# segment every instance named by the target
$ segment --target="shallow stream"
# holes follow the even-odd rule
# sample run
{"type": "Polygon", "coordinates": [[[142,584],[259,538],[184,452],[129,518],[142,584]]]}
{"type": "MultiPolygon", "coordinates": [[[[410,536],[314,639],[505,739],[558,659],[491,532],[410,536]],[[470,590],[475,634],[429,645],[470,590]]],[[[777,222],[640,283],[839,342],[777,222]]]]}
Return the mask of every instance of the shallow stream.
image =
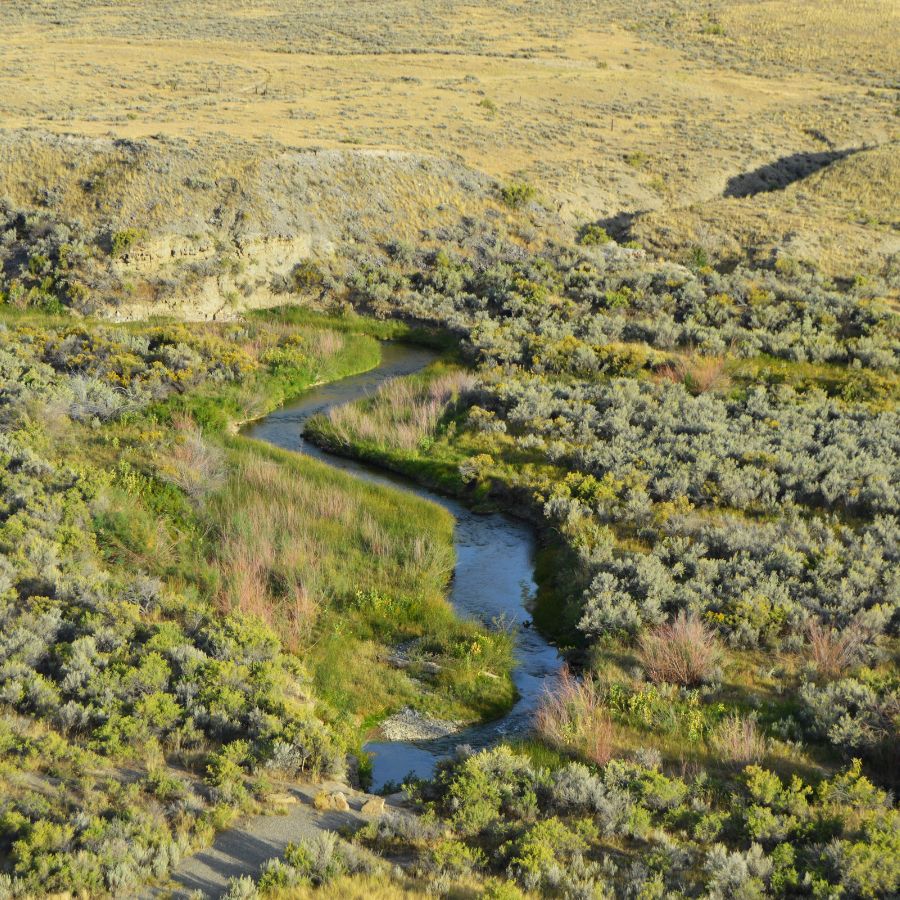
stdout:
{"type": "MultiPolygon", "coordinates": [[[[460,615],[491,624],[499,619],[522,626],[530,619],[524,604],[537,588],[533,580],[535,537],[530,525],[500,513],[478,514],[463,505],[371,464],[334,455],[313,444],[302,436],[307,421],[314,415],[373,394],[384,381],[419,371],[437,358],[429,350],[387,342],[382,345],[382,362],[375,369],[315,388],[245,429],[244,434],[294,452],[303,453],[365,480],[418,495],[447,509],[455,518],[456,565],[449,598],[460,615]]],[[[373,756],[373,791],[390,782],[400,782],[410,771],[421,777],[430,777],[437,760],[452,753],[456,745],[467,744],[476,749],[525,732],[549,678],[554,680],[562,662],[556,650],[532,628],[518,627],[516,643],[516,666],[512,676],[520,697],[514,707],[501,719],[469,727],[443,738],[419,742],[373,741],[364,746],[373,756]]]]}

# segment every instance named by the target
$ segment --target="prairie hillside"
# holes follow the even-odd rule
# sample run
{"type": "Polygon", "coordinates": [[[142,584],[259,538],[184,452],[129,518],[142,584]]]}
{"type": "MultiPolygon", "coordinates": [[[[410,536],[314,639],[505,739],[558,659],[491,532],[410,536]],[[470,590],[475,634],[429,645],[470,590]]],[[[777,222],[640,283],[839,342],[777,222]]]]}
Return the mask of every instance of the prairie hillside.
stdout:
{"type": "Polygon", "coordinates": [[[386,3],[245,3],[137,2],[126,7],[69,0],[54,4],[4,4],[0,19],[7,46],[0,67],[0,112],[4,126],[127,139],[178,138],[227,174],[232,154],[222,149],[227,140],[295,149],[390,150],[449,160],[500,180],[525,179],[540,186],[544,203],[571,225],[599,220],[627,239],[631,228],[668,252],[684,254],[698,240],[730,257],[773,260],[784,242],[786,255],[815,253],[827,273],[852,278],[851,268],[884,275],[896,247],[896,81],[899,17],[889,1],[847,6],[824,2],[766,4],[653,2],[639,7],[617,2],[386,3]],[[754,191],[782,187],[839,158],[844,162],[831,181],[761,197],[754,191]],[[841,184],[870,183],[873,166],[885,177],[883,192],[875,182],[869,202],[841,203],[841,184]],[[698,235],[697,211],[706,218],[714,224],[698,235]],[[770,241],[770,222],[789,221],[770,241]],[[723,205],[737,183],[746,194],[723,205]],[[884,148],[871,163],[865,150],[884,148]]]}

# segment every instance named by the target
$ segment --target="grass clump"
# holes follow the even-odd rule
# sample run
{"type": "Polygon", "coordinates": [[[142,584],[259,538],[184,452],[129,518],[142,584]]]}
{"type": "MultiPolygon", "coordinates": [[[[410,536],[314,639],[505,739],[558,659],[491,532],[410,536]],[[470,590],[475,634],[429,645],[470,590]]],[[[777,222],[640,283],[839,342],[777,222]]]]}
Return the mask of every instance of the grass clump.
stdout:
{"type": "Polygon", "coordinates": [[[713,734],[711,741],[714,748],[722,758],[735,764],[742,766],[760,762],[766,754],[766,739],[760,732],[754,718],[734,714],[722,721],[713,734]]]}
{"type": "Polygon", "coordinates": [[[324,422],[319,426],[329,439],[345,446],[357,443],[373,444],[386,450],[413,451],[434,435],[443,418],[457,406],[463,403],[467,394],[474,388],[475,380],[470,373],[460,370],[448,370],[426,380],[395,379],[381,386],[375,396],[368,402],[337,407],[329,412],[327,426],[324,422]]]}
{"type": "Polygon", "coordinates": [[[537,711],[535,720],[536,728],[541,737],[552,745],[575,753],[597,764],[604,764],[612,757],[614,730],[605,702],[605,692],[590,677],[576,678],[566,666],[560,673],[558,685],[546,694],[537,711]]]}
{"type": "Polygon", "coordinates": [[[692,686],[711,681],[718,676],[723,659],[723,653],[715,634],[696,617],[680,611],[672,622],[655,627],[641,636],[639,658],[647,674],[653,681],[692,686]]]}
{"type": "Polygon", "coordinates": [[[807,622],[806,631],[811,661],[817,674],[826,679],[836,679],[846,670],[859,661],[864,652],[865,636],[857,625],[851,624],[841,632],[814,620],[807,622]]]}

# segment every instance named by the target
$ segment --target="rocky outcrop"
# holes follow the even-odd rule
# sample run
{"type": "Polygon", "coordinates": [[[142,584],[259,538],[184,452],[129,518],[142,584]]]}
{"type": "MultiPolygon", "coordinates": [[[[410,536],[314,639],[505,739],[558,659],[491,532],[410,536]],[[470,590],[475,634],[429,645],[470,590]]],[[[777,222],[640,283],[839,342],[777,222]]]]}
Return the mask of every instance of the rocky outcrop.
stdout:
{"type": "Polygon", "coordinates": [[[199,319],[227,319],[242,310],[292,302],[292,269],[303,259],[333,260],[344,246],[374,245],[395,239],[418,240],[423,230],[435,233],[457,227],[462,219],[513,214],[498,204],[494,181],[455,162],[406,152],[362,150],[293,150],[272,142],[250,143],[224,137],[197,143],[159,136],[137,140],[80,137],[37,131],[0,131],[0,193],[26,215],[36,211],[61,225],[80,247],[77,279],[85,288],[94,312],[126,320],[162,314],[199,319]]]}

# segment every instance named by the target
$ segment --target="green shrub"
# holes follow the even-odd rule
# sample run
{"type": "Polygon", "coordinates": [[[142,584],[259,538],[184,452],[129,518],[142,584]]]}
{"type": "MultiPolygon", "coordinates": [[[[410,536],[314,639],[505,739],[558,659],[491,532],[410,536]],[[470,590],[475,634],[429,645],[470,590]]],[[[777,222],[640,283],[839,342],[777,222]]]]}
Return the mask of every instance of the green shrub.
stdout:
{"type": "Polygon", "coordinates": [[[500,195],[503,202],[509,207],[513,209],[520,209],[535,198],[536,194],[535,188],[525,182],[519,181],[515,181],[503,185],[500,189],[500,195]]]}
{"type": "Polygon", "coordinates": [[[612,239],[603,227],[595,223],[584,225],[580,230],[578,239],[580,244],[584,246],[596,246],[610,243],[612,239]]]}
{"type": "Polygon", "coordinates": [[[143,232],[137,229],[132,228],[128,228],[113,233],[110,238],[111,256],[115,258],[121,258],[128,254],[128,253],[140,238],[143,237],[143,232]]]}
{"type": "Polygon", "coordinates": [[[553,878],[555,868],[562,866],[577,852],[583,852],[588,846],[583,837],[570,829],[556,817],[550,817],[529,828],[521,838],[517,840],[511,850],[511,858],[508,872],[530,890],[537,890],[553,878]]]}
{"type": "Polygon", "coordinates": [[[319,265],[312,259],[304,259],[295,265],[291,273],[291,278],[294,290],[300,293],[311,292],[320,289],[324,283],[325,275],[319,265]]]}

